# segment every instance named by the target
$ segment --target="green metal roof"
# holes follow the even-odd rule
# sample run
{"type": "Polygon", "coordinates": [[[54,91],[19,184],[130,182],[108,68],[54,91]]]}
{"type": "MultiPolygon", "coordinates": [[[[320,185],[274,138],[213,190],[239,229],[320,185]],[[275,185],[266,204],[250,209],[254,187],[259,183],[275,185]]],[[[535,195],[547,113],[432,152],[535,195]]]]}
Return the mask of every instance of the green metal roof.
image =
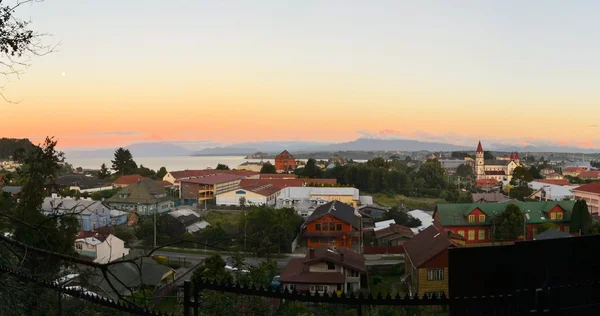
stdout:
{"type": "Polygon", "coordinates": [[[524,212],[528,215],[528,224],[542,223],[550,221],[555,222],[569,222],[571,214],[575,201],[543,201],[541,202],[516,202],[494,203],[472,203],[450,204],[437,204],[436,209],[437,214],[440,221],[443,226],[480,226],[483,224],[479,222],[468,223],[467,215],[477,208],[486,214],[486,218],[485,225],[491,225],[494,217],[502,213],[508,205],[513,204],[517,205],[524,212]],[[566,211],[565,215],[562,220],[550,220],[545,214],[557,205],[566,211]]]}

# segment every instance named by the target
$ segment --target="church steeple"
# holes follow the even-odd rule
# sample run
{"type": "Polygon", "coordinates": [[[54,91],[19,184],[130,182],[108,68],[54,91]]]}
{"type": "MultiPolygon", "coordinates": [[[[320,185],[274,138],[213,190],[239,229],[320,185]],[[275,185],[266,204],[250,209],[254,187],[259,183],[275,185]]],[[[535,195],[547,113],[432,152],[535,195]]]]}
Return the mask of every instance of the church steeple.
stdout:
{"type": "Polygon", "coordinates": [[[483,149],[480,141],[479,141],[477,149],[477,153],[483,153],[483,149]]]}
{"type": "Polygon", "coordinates": [[[514,152],[511,152],[510,159],[511,161],[515,159],[514,156],[514,152]]]}

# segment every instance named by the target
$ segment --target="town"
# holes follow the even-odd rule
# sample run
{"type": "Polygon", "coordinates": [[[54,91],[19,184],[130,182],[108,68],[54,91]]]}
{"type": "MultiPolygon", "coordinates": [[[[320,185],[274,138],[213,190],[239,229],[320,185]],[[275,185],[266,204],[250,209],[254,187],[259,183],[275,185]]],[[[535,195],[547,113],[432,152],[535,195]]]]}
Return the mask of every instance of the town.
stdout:
{"type": "MultiPolygon", "coordinates": [[[[165,168],[154,171],[137,164],[128,149],[118,148],[110,170],[104,163],[99,170],[84,170],[60,162],[56,176],[42,184],[44,195],[39,211],[47,218],[71,216],[75,218],[76,235],[71,242],[75,255],[95,263],[128,263],[111,265],[111,274],[136,279],[126,287],[114,287],[101,275],[91,273],[96,280],[88,284],[76,272],[60,277],[61,285],[117,301],[136,293],[147,295],[151,306],[166,312],[173,312],[177,302],[172,298],[181,292],[186,281],[244,280],[276,290],[335,295],[366,293],[426,298],[450,297],[452,287],[450,256],[456,248],[506,247],[576,237],[594,236],[600,233],[600,223],[597,219],[600,196],[600,163],[593,161],[550,161],[515,152],[505,154],[486,151],[480,141],[472,152],[432,153],[418,161],[407,157],[376,158],[360,164],[338,156],[325,161],[299,161],[286,149],[275,157],[274,162],[246,162],[232,168],[223,164],[211,169],[169,171],[165,168]],[[131,272],[130,261],[150,252],[142,274],[131,272]],[[218,268],[220,273],[207,272],[218,268]]],[[[17,207],[24,196],[23,178],[28,161],[4,161],[0,182],[4,208],[17,207]]],[[[5,240],[10,240],[17,232],[9,225],[3,229],[5,240]]],[[[268,308],[284,310],[291,307],[279,303],[268,308]]],[[[448,310],[441,307],[427,311],[443,313],[448,310]]],[[[217,296],[211,304],[223,299],[217,296]]]]}

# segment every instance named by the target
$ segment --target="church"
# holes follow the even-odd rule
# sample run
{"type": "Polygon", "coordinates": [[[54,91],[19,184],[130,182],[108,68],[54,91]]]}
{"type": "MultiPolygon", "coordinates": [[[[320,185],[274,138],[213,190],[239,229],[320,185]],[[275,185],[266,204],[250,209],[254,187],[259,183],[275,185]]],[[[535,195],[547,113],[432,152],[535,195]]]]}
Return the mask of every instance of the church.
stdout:
{"type": "Polygon", "coordinates": [[[512,175],[515,168],[521,166],[520,161],[519,154],[516,152],[511,153],[510,158],[501,160],[484,160],[484,151],[480,141],[477,148],[475,163],[475,172],[477,180],[484,179],[491,179],[499,181],[503,181],[504,180],[509,181],[512,179],[512,175]]]}

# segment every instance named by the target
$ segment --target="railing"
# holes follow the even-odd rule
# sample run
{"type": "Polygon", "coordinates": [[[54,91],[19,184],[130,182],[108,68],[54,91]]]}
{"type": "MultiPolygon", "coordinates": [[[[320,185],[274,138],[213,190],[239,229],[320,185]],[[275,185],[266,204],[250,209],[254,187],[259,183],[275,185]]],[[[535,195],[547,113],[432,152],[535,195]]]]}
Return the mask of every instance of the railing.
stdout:
{"type": "MultiPolygon", "coordinates": [[[[566,286],[548,287],[537,289],[521,290],[495,295],[460,297],[447,298],[442,294],[426,294],[423,298],[397,295],[393,296],[389,294],[385,296],[368,294],[314,294],[286,290],[280,291],[271,290],[258,287],[201,282],[197,283],[186,281],[184,285],[184,316],[197,316],[203,305],[202,299],[204,291],[211,291],[247,297],[261,297],[271,304],[273,308],[281,308],[292,302],[300,302],[305,305],[314,307],[317,315],[327,315],[323,306],[332,304],[345,306],[346,310],[355,310],[356,315],[376,315],[383,309],[395,314],[399,311],[414,315],[534,315],[538,314],[549,315],[595,315],[600,307],[600,283],[596,282],[566,286]]],[[[243,299],[241,301],[251,301],[243,299]]]]}

